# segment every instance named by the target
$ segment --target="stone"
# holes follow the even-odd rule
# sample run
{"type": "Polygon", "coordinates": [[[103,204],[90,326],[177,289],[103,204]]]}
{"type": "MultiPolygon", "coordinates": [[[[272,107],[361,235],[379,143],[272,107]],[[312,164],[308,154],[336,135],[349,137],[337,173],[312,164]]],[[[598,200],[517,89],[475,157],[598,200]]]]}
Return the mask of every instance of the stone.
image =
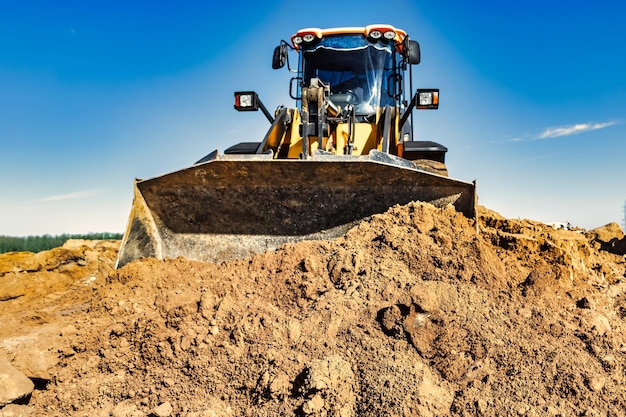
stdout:
{"type": "Polygon", "coordinates": [[[594,239],[605,243],[610,241],[614,239],[621,239],[624,237],[624,233],[621,228],[619,224],[613,222],[594,229],[588,232],[588,236],[594,239]]]}
{"type": "Polygon", "coordinates": [[[165,402],[154,408],[154,414],[158,417],[170,417],[173,411],[173,407],[171,403],[169,402],[165,402]]]}
{"type": "Polygon", "coordinates": [[[135,404],[133,400],[124,400],[114,406],[110,413],[112,417],[145,417],[145,413],[141,412],[135,404]]]}
{"type": "Polygon", "coordinates": [[[588,239],[592,242],[598,242],[601,250],[620,255],[626,254],[626,237],[618,223],[610,223],[608,224],[590,231],[586,234],[588,239]]]}
{"type": "Polygon", "coordinates": [[[0,407],[24,398],[30,395],[34,388],[34,383],[27,377],[16,369],[4,356],[0,356],[0,386],[3,388],[0,391],[0,407]]]}
{"type": "Polygon", "coordinates": [[[302,410],[305,414],[313,414],[321,411],[324,407],[324,400],[320,394],[316,394],[309,400],[304,403],[302,410]]]}
{"type": "Polygon", "coordinates": [[[0,409],[0,417],[34,417],[37,415],[32,407],[24,405],[10,404],[0,409]]]}

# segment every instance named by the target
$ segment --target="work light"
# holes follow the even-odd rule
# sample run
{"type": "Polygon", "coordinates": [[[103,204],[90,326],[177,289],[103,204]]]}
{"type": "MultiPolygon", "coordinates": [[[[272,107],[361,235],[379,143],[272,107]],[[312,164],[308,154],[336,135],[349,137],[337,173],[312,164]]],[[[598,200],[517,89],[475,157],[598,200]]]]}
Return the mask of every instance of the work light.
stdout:
{"type": "Polygon", "coordinates": [[[235,98],[235,104],[234,106],[236,110],[241,111],[254,111],[258,110],[258,105],[257,94],[251,90],[247,92],[234,92],[235,98]]]}
{"type": "Polygon", "coordinates": [[[381,38],[382,36],[382,32],[379,30],[372,30],[369,35],[372,39],[376,39],[376,40],[381,38]]]}
{"type": "Polygon", "coordinates": [[[437,109],[439,102],[439,89],[418,89],[416,93],[417,97],[416,108],[419,109],[437,109]]]}

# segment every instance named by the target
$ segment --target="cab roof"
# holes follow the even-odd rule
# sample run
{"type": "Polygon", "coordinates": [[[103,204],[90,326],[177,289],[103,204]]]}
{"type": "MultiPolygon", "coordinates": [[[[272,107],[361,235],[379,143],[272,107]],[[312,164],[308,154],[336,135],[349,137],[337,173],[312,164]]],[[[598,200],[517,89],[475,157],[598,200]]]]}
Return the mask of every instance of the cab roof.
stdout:
{"type": "Polygon", "coordinates": [[[305,28],[299,30],[290,38],[293,46],[296,50],[300,50],[300,45],[310,39],[308,42],[312,42],[321,39],[325,36],[334,35],[343,35],[360,34],[373,40],[383,38],[389,41],[395,41],[397,52],[402,52],[403,46],[403,42],[407,37],[407,33],[403,30],[387,24],[373,24],[363,27],[343,27],[322,29],[318,28],[305,28]]]}

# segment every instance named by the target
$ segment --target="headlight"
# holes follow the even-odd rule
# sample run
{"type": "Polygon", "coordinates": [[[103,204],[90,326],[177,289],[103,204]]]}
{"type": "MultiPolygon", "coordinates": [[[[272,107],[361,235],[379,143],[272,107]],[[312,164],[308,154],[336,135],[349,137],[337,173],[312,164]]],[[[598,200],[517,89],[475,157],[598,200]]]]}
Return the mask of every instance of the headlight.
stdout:
{"type": "Polygon", "coordinates": [[[373,39],[380,39],[382,36],[382,32],[379,30],[374,30],[370,32],[369,36],[373,39]]]}
{"type": "Polygon", "coordinates": [[[371,41],[377,41],[382,40],[388,42],[395,42],[399,45],[406,36],[406,32],[405,32],[390,25],[382,24],[376,24],[374,25],[369,25],[365,27],[364,35],[371,41]]]}
{"type": "Polygon", "coordinates": [[[311,44],[322,38],[322,30],[318,28],[306,28],[300,30],[295,34],[291,38],[293,45],[298,50],[303,43],[311,44]]]}

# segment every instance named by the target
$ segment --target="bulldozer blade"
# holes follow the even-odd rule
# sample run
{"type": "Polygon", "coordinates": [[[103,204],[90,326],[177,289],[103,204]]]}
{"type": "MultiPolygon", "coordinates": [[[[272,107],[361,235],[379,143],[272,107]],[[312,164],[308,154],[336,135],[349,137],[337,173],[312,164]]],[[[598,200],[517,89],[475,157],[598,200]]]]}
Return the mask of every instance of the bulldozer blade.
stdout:
{"type": "Polygon", "coordinates": [[[317,154],[308,159],[272,159],[271,155],[216,155],[214,159],[172,173],[146,180],[136,180],[133,206],[117,259],[116,268],[141,257],[170,258],[181,256],[194,260],[216,262],[246,257],[276,248],[285,243],[317,239],[330,239],[341,235],[360,221],[375,214],[384,212],[394,205],[422,201],[441,206],[450,204],[469,218],[475,218],[476,196],[474,183],[460,181],[424,171],[411,162],[382,152],[372,151],[369,155],[356,157],[317,154]]]}

